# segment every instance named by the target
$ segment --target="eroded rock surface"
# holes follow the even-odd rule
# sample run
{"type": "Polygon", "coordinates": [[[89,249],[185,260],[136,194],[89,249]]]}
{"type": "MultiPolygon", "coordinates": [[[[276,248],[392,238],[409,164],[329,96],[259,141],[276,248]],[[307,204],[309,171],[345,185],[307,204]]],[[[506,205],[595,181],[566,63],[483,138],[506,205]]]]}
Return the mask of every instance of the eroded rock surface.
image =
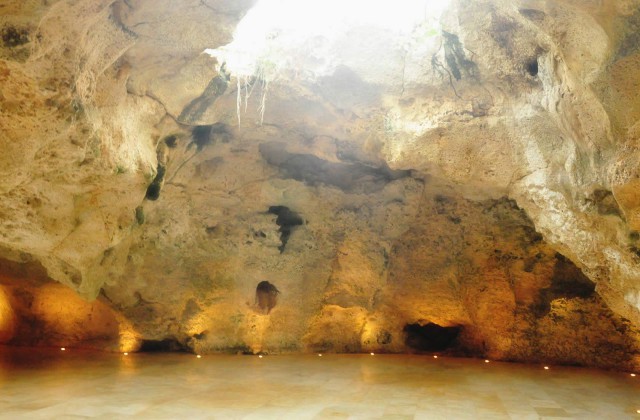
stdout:
{"type": "Polygon", "coordinates": [[[398,43],[388,32],[362,26],[336,38],[296,39],[296,49],[285,46],[286,32],[268,31],[265,43],[282,57],[261,56],[258,74],[242,74],[232,61],[224,63],[203,51],[231,52],[235,29],[256,2],[252,1],[126,1],[15,1],[0,4],[0,147],[0,343],[51,345],[82,345],[115,350],[159,347],[169,350],[267,352],[300,351],[445,351],[508,360],[543,361],[623,368],[640,368],[640,181],[640,99],[639,1],[453,1],[398,43]],[[266,315],[255,303],[256,286],[263,280],[278,286],[278,302],[266,315]]]}

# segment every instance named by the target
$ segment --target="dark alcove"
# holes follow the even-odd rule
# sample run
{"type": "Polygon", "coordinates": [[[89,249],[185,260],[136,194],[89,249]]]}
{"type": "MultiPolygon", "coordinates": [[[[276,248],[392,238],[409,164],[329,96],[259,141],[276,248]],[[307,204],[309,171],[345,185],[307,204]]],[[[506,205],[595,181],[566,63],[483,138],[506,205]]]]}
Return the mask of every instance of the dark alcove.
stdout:
{"type": "Polygon", "coordinates": [[[138,352],[180,352],[187,351],[186,347],[175,339],[173,338],[168,338],[161,340],[143,340],[140,348],[138,352]]]}
{"type": "Polygon", "coordinates": [[[276,286],[267,281],[262,281],[257,285],[256,290],[255,303],[260,310],[264,313],[269,314],[272,309],[276,306],[278,294],[280,293],[276,286]]]}
{"type": "Polygon", "coordinates": [[[406,338],[405,342],[407,346],[420,351],[443,351],[452,347],[456,344],[456,340],[462,328],[461,326],[447,327],[443,327],[433,323],[422,325],[415,323],[415,324],[406,324],[403,330],[406,334],[406,338]]]}

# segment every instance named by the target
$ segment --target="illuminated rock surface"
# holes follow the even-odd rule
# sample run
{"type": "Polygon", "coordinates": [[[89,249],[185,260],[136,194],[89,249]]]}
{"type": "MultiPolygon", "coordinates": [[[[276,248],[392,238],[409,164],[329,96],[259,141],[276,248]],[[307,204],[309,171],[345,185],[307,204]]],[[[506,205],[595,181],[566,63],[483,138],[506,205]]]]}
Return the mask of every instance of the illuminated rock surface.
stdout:
{"type": "Polygon", "coordinates": [[[0,341],[14,344],[77,345],[115,350],[145,348],[188,349],[200,352],[278,352],[445,351],[510,360],[559,362],[622,368],[640,367],[640,151],[639,1],[451,2],[407,36],[361,25],[335,37],[295,38],[295,49],[285,31],[267,31],[269,53],[250,60],[260,77],[253,78],[228,55],[225,67],[204,50],[233,51],[234,29],[252,5],[251,1],[129,1],[15,1],[0,4],[0,129],[0,259],[0,341]],[[266,279],[278,289],[276,305],[268,312],[256,304],[256,285],[266,279]]]}

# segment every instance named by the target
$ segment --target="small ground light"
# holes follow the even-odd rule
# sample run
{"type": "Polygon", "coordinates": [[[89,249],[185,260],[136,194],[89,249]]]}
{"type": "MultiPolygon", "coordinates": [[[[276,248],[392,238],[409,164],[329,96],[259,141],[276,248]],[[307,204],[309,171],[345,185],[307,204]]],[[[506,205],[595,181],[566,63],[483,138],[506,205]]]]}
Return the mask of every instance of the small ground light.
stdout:
{"type": "Polygon", "coordinates": [[[439,357],[436,355],[435,355],[432,357],[436,359],[439,357]]]}
{"type": "Polygon", "coordinates": [[[320,357],[322,357],[322,354],[320,353],[317,355],[320,357]]]}
{"type": "Polygon", "coordinates": [[[373,356],[376,354],[372,352],[371,351],[370,355],[373,356]]]}
{"type": "Polygon", "coordinates": [[[124,356],[128,356],[129,353],[128,352],[124,352],[123,354],[124,356]]]}
{"type": "Polygon", "coordinates": [[[67,349],[65,347],[61,347],[60,349],[61,351],[65,351],[67,349]]]}
{"type": "Polygon", "coordinates": [[[263,358],[263,355],[260,355],[257,357],[262,358],[263,358]]]}
{"type": "Polygon", "coordinates": [[[630,375],[631,377],[635,377],[637,375],[635,373],[631,373],[630,375]]]}
{"type": "Polygon", "coordinates": [[[545,371],[546,370],[549,370],[550,369],[549,366],[544,366],[545,371]]]}
{"type": "Polygon", "coordinates": [[[487,359],[484,360],[485,363],[489,363],[490,361],[487,359]]]}
{"type": "Polygon", "coordinates": [[[203,357],[200,355],[195,356],[198,358],[199,358],[203,357]]]}

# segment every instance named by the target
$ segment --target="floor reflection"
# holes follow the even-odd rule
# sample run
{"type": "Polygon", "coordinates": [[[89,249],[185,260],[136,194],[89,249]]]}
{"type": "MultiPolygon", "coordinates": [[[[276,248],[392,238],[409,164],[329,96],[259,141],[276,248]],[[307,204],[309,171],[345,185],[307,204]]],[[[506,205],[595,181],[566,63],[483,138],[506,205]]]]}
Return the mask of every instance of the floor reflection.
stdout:
{"type": "Polygon", "coordinates": [[[380,355],[266,356],[262,358],[248,356],[206,355],[199,359],[188,353],[113,354],[71,349],[29,349],[0,347],[0,419],[98,418],[111,419],[135,417],[152,419],[169,418],[308,419],[339,418],[428,419],[476,418],[542,418],[563,417],[603,419],[637,418],[640,407],[640,380],[627,373],[552,366],[547,370],[540,366],[493,362],[486,364],[483,360],[420,356],[380,355]]]}

